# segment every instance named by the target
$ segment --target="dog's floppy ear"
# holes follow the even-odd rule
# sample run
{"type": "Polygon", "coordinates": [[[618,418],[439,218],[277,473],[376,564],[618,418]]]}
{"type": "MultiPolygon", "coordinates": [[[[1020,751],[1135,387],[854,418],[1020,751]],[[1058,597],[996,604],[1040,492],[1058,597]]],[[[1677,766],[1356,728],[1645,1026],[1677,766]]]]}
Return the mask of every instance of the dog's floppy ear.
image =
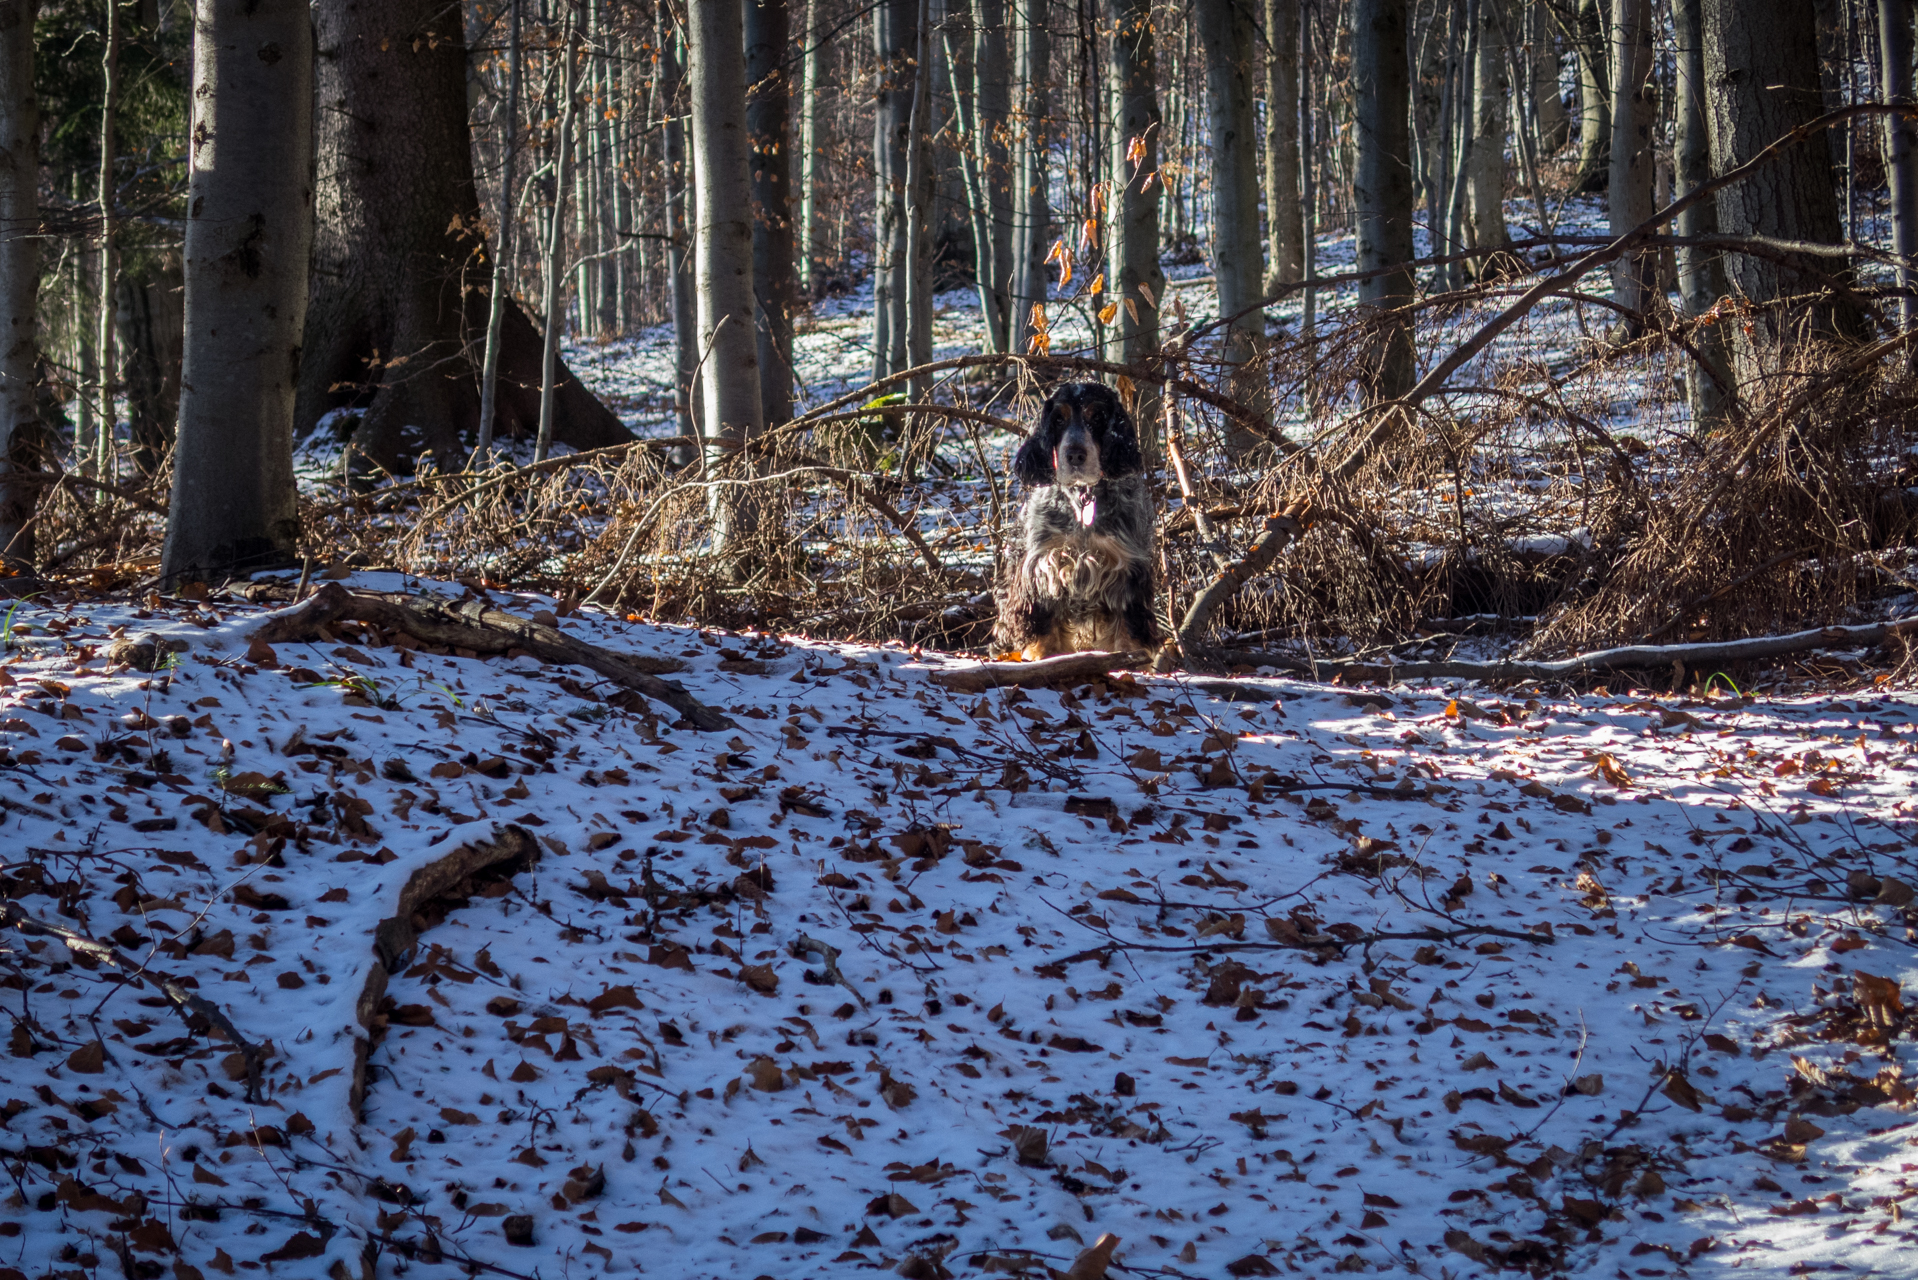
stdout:
{"type": "Polygon", "coordinates": [[[1014,473],[1021,482],[1031,487],[1042,487],[1054,483],[1055,475],[1049,429],[1043,423],[1029,436],[1016,453],[1013,464],[1014,473]]]}
{"type": "Polygon", "coordinates": [[[1105,477],[1114,478],[1143,472],[1144,465],[1133,420],[1118,397],[1114,394],[1101,442],[1100,469],[1105,477]]]}

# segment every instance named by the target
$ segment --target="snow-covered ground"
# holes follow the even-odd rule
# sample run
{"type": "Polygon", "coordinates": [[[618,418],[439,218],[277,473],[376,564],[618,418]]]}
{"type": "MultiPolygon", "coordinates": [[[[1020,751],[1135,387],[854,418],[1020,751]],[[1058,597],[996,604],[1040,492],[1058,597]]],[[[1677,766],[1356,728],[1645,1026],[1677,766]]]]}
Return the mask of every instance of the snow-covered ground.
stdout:
{"type": "MultiPolygon", "coordinates": [[[[1399,1270],[1458,1280],[1504,1268],[1626,1275],[1918,1273],[1899,1205],[1918,1190],[1903,983],[1917,977],[1908,925],[1918,722],[1907,696],[1706,702],[1142,677],[1071,690],[955,695],[928,678],[948,660],[881,649],[663,628],[591,613],[561,623],[571,636],[653,659],[737,727],[705,734],[577,669],[413,651],[345,629],[326,643],[248,646],[253,605],[72,600],[22,605],[0,671],[0,908],[107,943],[140,969],[137,983],[52,938],[0,932],[0,1003],[11,1025],[0,1081],[0,1276],[451,1274],[461,1258],[508,1276],[818,1277],[868,1267],[914,1276],[1044,1273],[1107,1231],[1121,1237],[1113,1275],[1206,1277],[1399,1270]],[[378,1006],[363,1119],[348,1104],[376,933],[415,872],[516,827],[539,844],[536,864],[426,908],[378,1006]],[[207,1000],[268,1055],[256,1099],[233,1044],[170,1010],[159,978],[207,1000]],[[115,630],[184,640],[174,666],[149,676],[106,660],[115,630]]],[[[553,601],[495,597],[527,617],[553,601]]]]}

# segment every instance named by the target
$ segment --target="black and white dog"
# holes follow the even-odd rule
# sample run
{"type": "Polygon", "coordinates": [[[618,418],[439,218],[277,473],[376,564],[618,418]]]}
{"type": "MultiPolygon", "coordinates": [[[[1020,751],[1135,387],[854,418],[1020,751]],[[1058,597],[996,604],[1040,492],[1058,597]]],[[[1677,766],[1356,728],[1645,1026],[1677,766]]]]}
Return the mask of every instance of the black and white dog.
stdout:
{"type": "Polygon", "coordinates": [[[996,638],[1003,649],[1016,650],[1029,660],[1078,651],[1146,651],[1156,642],[1152,499],[1134,424],[1115,391],[1099,383],[1066,383],[1054,389],[1042,407],[1038,424],[1015,456],[1014,474],[1032,490],[1023,511],[1024,547],[1001,603],[996,638]]]}

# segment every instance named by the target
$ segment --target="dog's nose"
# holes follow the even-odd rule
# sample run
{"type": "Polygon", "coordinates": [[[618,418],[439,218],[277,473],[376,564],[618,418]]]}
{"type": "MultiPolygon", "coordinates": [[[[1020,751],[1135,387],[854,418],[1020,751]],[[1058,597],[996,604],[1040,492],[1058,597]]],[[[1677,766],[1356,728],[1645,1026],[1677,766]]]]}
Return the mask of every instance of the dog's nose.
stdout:
{"type": "Polygon", "coordinates": [[[1083,468],[1087,460],[1087,450],[1084,445],[1078,443],[1068,444],[1064,452],[1064,458],[1069,467],[1076,469],[1083,468]]]}

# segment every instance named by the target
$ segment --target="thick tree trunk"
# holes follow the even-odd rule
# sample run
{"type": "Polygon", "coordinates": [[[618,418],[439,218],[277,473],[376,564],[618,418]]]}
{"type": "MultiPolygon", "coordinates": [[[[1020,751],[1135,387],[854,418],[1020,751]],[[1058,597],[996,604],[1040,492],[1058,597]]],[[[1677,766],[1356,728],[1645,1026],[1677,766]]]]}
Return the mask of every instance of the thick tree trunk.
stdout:
{"type": "Polygon", "coordinates": [[[1303,279],[1304,235],[1301,203],[1299,125],[1299,0],[1264,0],[1264,17],[1267,41],[1265,86],[1266,90],[1265,191],[1270,246],[1268,268],[1263,287],[1268,296],[1276,293],[1279,285],[1303,279]]]}
{"type": "Polygon", "coordinates": [[[195,13],[190,169],[185,250],[186,330],[181,408],[171,503],[161,571],[166,582],[213,581],[293,560],[299,535],[292,461],[292,411],[301,358],[314,222],[314,44],[308,0],[196,0],[195,13]]]}
{"type": "MultiPolygon", "coordinates": [[[[713,446],[742,444],[764,427],[756,335],[752,248],[753,233],[751,163],[745,115],[746,86],[741,6],[731,0],[690,6],[688,27],[692,129],[697,193],[695,268],[699,334],[706,361],[702,376],[704,433],[713,446]]],[[[751,533],[751,504],[732,499],[727,489],[714,489],[715,550],[727,549],[734,539],[751,533]]]]}
{"type": "Polygon", "coordinates": [[[1606,0],[1577,0],[1575,33],[1578,60],[1579,116],[1579,164],[1575,192],[1584,195],[1603,189],[1609,181],[1609,150],[1612,133],[1611,114],[1612,81],[1607,58],[1609,21],[1606,0]]]}
{"type": "Polygon", "coordinates": [[[1526,14],[1532,80],[1531,89],[1541,159],[1556,155],[1570,141],[1571,119],[1560,90],[1560,63],[1559,46],[1550,0],[1538,0],[1527,5],[1526,14]]]}
{"type": "Polygon", "coordinates": [[[1027,350],[1040,331],[1032,323],[1034,310],[1047,302],[1049,281],[1046,264],[1051,242],[1052,215],[1047,190],[1046,153],[1050,128],[1048,91],[1050,64],[1049,0],[1016,0],[1018,15],[1015,81],[1020,90],[1015,150],[1014,231],[1011,295],[1010,340],[1014,349],[1027,350]]]}
{"type": "MultiPolygon", "coordinates": [[[[1706,107],[1705,65],[1702,38],[1702,0],[1672,0],[1675,64],[1674,196],[1682,197],[1711,178],[1711,159],[1706,107]]],[[[1710,429],[1722,423],[1731,374],[1724,341],[1725,324],[1713,324],[1695,329],[1692,341],[1711,366],[1710,371],[1693,366],[1687,370],[1688,397],[1695,426],[1710,429]]],[[[1726,292],[1722,259],[1717,251],[1682,245],[1676,252],[1677,283],[1685,314],[1694,318],[1705,315],[1726,292]]],[[[1718,231],[1716,204],[1706,199],[1680,213],[1674,229],[1679,236],[1689,238],[1711,236],[1718,231]]]]}
{"type": "MultiPolygon", "coordinates": [[[[480,348],[490,305],[489,281],[466,274],[484,260],[472,252],[483,225],[474,179],[467,107],[465,40],[459,8],[436,0],[314,0],[313,19],[318,41],[318,213],[305,355],[294,422],[302,436],[333,407],[363,408],[354,444],[383,466],[403,470],[425,448],[442,458],[462,457],[478,435],[480,348]]],[[[524,312],[508,298],[501,336],[496,436],[532,434],[537,427],[542,339],[524,312]]],[[[608,409],[562,367],[558,380],[554,440],[583,450],[632,438],[608,409]]]]}
{"type": "Polygon", "coordinates": [[[989,335],[990,350],[1007,351],[1012,327],[1011,282],[1015,217],[1013,197],[1012,156],[1007,144],[1011,106],[1011,60],[1007,0],[974,0],[974,120],[981,152],[981,181],[985,189],[987,243],[977,247],[982,279],[988,280],[997,318],[995,330],[989,335]]]}
{"type": "MultiPolygon", "coordinates": [[[[1888,169],[1894,249],[1902,258],[1898,271],[1899,284],[1907,292],[1899,300],[1900,326],[1907,332],[1918,323],[1918,301],[1910,295],[1918,276],[1911,264],[1918,255],[1918,132],[1909,116],[1898,115],[1885,122],[1888,135],[1888,169]]],[[[1878,0],[1884,100],[1891,103],[1913,103],[1913,40],[1911,0],[1878,0]]]]}
{"type": "Polygon", "coordinates": [[[40,278],[38,187],[40,114],[35,89],[34,25],[39,0],[0,2],[0,318],[4,318],[6,338],[0,342],[0,572],[30,570],[36,555],[31,523],[40,486],[18,478],[41,471],[42,430],[38,410],[37,300],[40,278]]]}
{"type": "MultiPolygon", "coordinates": [[[[1510,94],[1503,0],[1479,0],[1477,18],[1479,29],[1475,48],[1473,130],[1467,178],[1467,241],[1473,249],[1502,250],[1510,243],[1502,210],[1506,183],[1506,144],[1509,131],[1508,103],[1510,94]]],[[[1498,267],[1492,259],[1474,259],[1473,270],[1481,275],[1498,267]]]]}
{"type": "Polygon", "coordinates": [[[746,116],[751,148],[753,217],[753,277],[757,301],[756,336],[762,394],[762,418],[768,424],[784,423],[792,418],[794,377],[792,364],[793,318],[797,303],[791,199],[790,76],[785,67],[789,38],[788,0],[744,0],[747,84],[750,88],[746,116]]]}
{"type": "Polygon", "coordinates": [[[673,397],[681,435],[700,436],[700,349],[698,333],[697,296],[693,275],[693,245],[697,220],[694,170],[685,137],[685,47],[681,38],[673,37],[662,61],[664,84],[660,93],[668,114],[662,133],[668,241],[667,265],[674,334],[676,378],[673,397]]]}
{"type": "MultiPolygon", "coordinates": [[[[1111,233],[1106,300],[1114,304],[1108,359],[1128,364],[1146,359],[1159,345],[1159,307],[1164,297],[1165,279],[1159,263],[1160,137],[1163,125],[1156,91],[1157,65],[1150,0],[1119,0],[1114,4],[1110,88],[1115,125],[1110,142],[1111,201],[1108,219],[1111,233]]],[[[1148,435],[1156,416],[1153,400],[1142,391],[1134,415],[1148,435]]]]}
{"type": "Polygon", "coordinates": [[[880,82],[875,94],[873,155],[875,179],[874,253],[874,381],[908,367],[907,335],[909,328],[910,274],[908,156],[916,82],[914,61],[920,0],[880,0],[874,11],[874,39],[880,82]]]}
{"type": "MultiPolygon", "coordinates": [[[[1654,137],[1657,115],[1656,88],[1653,83],[1651,0],[1612,0],[1611,63],[1613,72],[1612,121],[1608,193],[1609,232],[1616,237],[1643,223],[1653,214],[1654,137]]],[[[1642,316],[1657,296],[1657,250],[1649,248],[1622,256],[1612,265],[1613,300],[1642,316]]],[[[1643,320],[1625,315],[1613,331],[1617,340],[1630,340],[1642,332],[1643,320]]]]}
{"type": "MultiPolygon", "coordinates": [[[[1357,215],[1357,265],[1360,272],[1396,268],[1364,280],[1359,287],[1360,304],[1382,312],[1409,305],[1413,299],[1413,277],[1408,263],[1413,259],[1413,191],[1409,158],[1409,88],[1406,50],[1407,0],[1355,0],[1353,15],[1353,71],[1356,106],[1357,162],[1353,192],[1357,215]]],[[[1371,402],[1398,399],[1413,386],[1415,367],[1409,316],[1379,317],[1380,330],[1367,393],[1371,402]]]]}
{"type": "MultiPolygon", "coordinates": [[[[1265,341],[1265,316],[1259,305],[1264,295],[1263,247],[1259,221],[1258,143],[1253,89],[1256,34],[1249,6],[1256,0],[1194,0],[1195,17],[1205,60],[1210,145],[1208,154],[1212,187],[1212,257],[1221,319],[1231,317],[1222,356],[1228,364],[1246,366],[1237,377],[1239,396],[1264,413],[1266,398],[1264,371],[1259,364],[1265,341]]],[[[1252,446],[1256,440],[1241,430],[1229,436],[1228,445],[1236,453],[1252,446]]],[[[1401,116],[1410,101],[1401,99],[1401,116]]],[[[1401,86],[1407,77],[1401,67],[1401,86]]]]}
{"type": "MultiPolygon", "coordinates": [[[[1820,115],[1822,102],[1810,0],[1704,0],[1702,10],[1707,98],[1714,168],[1719,174],[1744,163],[1792,129],[1820,115]]],[[[1717,193],[1717,212],[1722,232],[1825,243],[1839,243],[1843,233],[1836,194],[1840,187],[1823,137],[1814,137],[1787,150],[1760,172],[1717,193]]],[[[1853,305],[1831,299],[1791,306],[1789,299],[1826,290],[1831,261],[1786,255],[1780,258],[1733,255],[1727,264],[1733,285],[1763,310],[1753,318],[1752,345],[1740,344],[1741,377],[1756,371],[1751,359],[1763,345],[1794,342],[1803,335],[1855,335],[1862,331],[1862,319],[1853,305]]]]}

